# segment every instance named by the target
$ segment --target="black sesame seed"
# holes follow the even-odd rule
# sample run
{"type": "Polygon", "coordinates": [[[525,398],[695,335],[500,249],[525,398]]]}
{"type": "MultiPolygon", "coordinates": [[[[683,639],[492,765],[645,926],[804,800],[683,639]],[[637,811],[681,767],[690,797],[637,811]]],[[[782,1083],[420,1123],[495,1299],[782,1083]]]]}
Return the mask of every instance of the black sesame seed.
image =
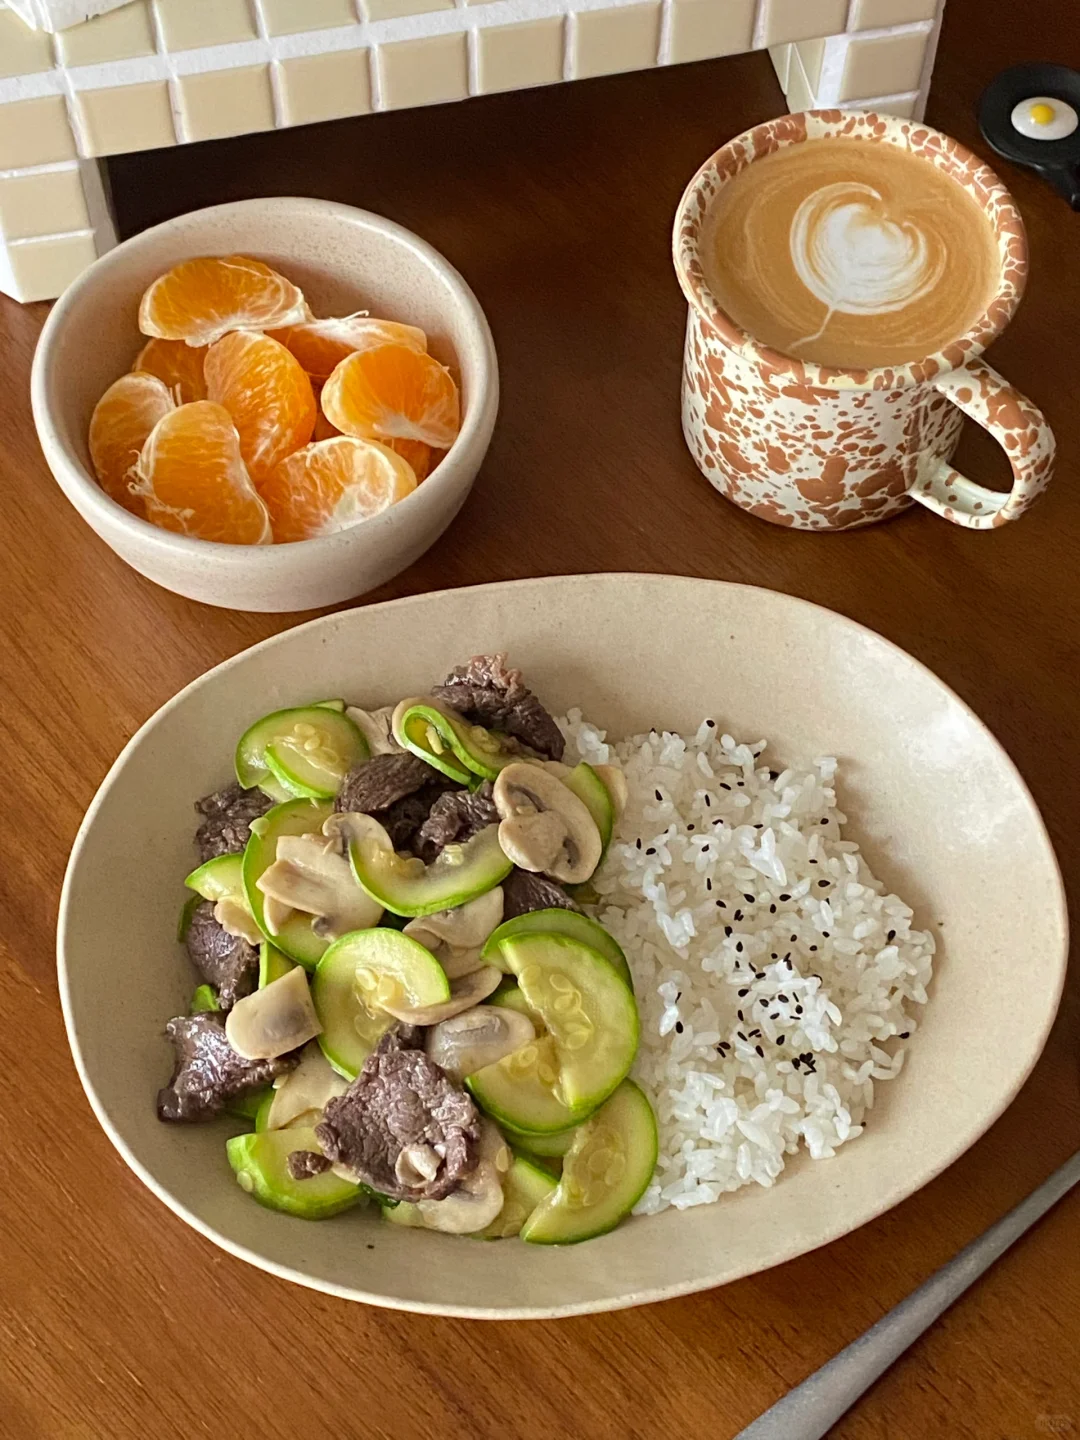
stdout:
{"type": "Polygon", "coordinates": [[[743,787],[745,782],[741,779],[736,782],[737,787],[743,787]]]}
{"type": "Polygon", "coordinates": [[[706,723],[707,728],[715,728],[715,721],[711,719],[707,719],[705,723],[706,723]]]}
{"type": "MultiPolygon", "coordinates": [[[[707,891],[712,891],[712,881],[710,877],[706,877],[706,887],[707,891]]],[[[709,847],[705,847],[706,849],[709,847]]]]}
{"type": "Polygon", "coordinates": [[[734,913],[733,917],[736,922],[743,920],[743,913],[741,909],[737,909],[734,913]]]}
{"type": "Polygon", "coordinates": [[[800,1016],[803,1012],[803,1008],[801,1004],[796,1004],[795,1009],[795,1013],[800,1016]]]}
{"type": "Polygon", "coordinates": [[[749,993],[749,987],[743,988],[738,991],[739,998],[745,998],[749,993]]]}
{"type": "Polygon", "coordinates": [[[737,953],[741,954],[743,950],[743,945],[741,941],[738,941],[736,947],[737,953]]]}
{"type": "Polygon", "coordinates": [[[817,883],[818,883],[819,887],[824,888],[828,886],[830,882],[828,879],[819,879],[817,883]]]}
{"type": "Polygon", "coordinates": [[[776,781],[779,777],[779,772],[771,769],[768,771],[769,779],[772,781],[776,781]]]}
{"type": "Polygon", "coordinates": [[[758,1027],[749,1032],[749,1038],[761,1036],[761,1031],[758,1027]]]}
{"type": "Polygon", "coordinates": [[[827,939],[830,938],[830,932],[822,932],[823,939],[827,939]]]}
{"type": "Polygon", "coordinates": [[[663,797],[661,792],[658,788],[654,793],[658,802],[662,802],[663,797]]]}
{"type": "Polygon", "coordinates": [[[781,1017],[778,1011],[774,1013],[770,1014],[769,1018],[774,1021],[781,1017]]]}
{"type": "Polygon", "coordinates": [[[729,938],[732,933],[732,927],[729,925],[725,927],[725,936],[729,938]]]}
{"type": "Polygon", "coordinates": [[[687,826],[687,831],[692,831],[696,828],[693,823],[689,823],[687,826]]]}
{"type": "Polygon", "coordinates": [[[745,1021],[745,1017],[741,1009],[737,1011],[737,1017],[741,1021],[745,1021]]]}
{"type": "Polygon", "coordinates": [[[887,940],[890,942],[895,939],[896,931],[890,929],[887,935],[887,940]]]}
{"type": "Polygon", "coordinates": [[[749,893],[744,892],[744,899],[750,904],[755,903],[755,896],[749,893]]]}
{"type": "Polygon", "coordinates": [[[675,1027],[674,1027],[677,1034],[682,1034],[684,1030],[683,1022],[677,1020],[675,1027]]]}
{"type": "Polygon", "coordinates": [[[798,937],[795,933],[790,936],[790,940],[793,944],[797,942],[798,937]]]}
{"type": "Polygon", "coordinates": [[[725,782],[720,782],[720,788],[725,790],[730,791],[731,787],[725,782]]]}
{"type": "Polygon", "coordinates": [[[775,961],[779,958],[777,952],[771,952],[771,959],[775,961]]]}
{"type": "Polygon", "coordinates": [[[779,1046],[781,1046],[785,1043],[786,1035],[779,1035],[777,1038],[775,1043],[779,1046]]]}
{"type": "Polygon", "coordinates": [[[755,978],[758,980],[763,980],[765,977],[765,971],[756,972],[755,978]]]}
{"type": "Polygon", "coordinates": [[[715,903],[718,908],[726,908],[726,902],[722,899],[717,899],[715,903]]]}
{"type": "Polygon", "coordinates": [[[760,830],[764,827],[761,823],[756,823],[753,828],[760,830]]]}
{"type": "Polygon", "coordinates": [[[776,998],[780,1001],[784,1003],[788,1003],[788,999],[787,995],[779,992],[776,998]]]}
{"type": "Polygon", "coordinates": [[[820,820],[820,825],[828,825],[829,821],[828,817],[825,817],[820,820]]]}
{"type": "Polygon", "coordinates": [[[777,908],[775,904],[770,904],[770,913],[775,914],[777,908]]]}
{"type": "Polygon", "coordinates": [[[903,1039],[910,1038],[910,1032],[901,1032],[898,1038],[903,1039]]]}
{"type": "Polygon", "coordinates": [[[764,1053],[762,1048],[760,1044],[754,1046],[756,1052],[760,1058],[764,1058],[764,1053]]]}
{"type": "Polygon", "coordinates": [[[808,946],[810,952],[816,952],[819,947],[815,944],[808,946]]]}
{"type": "Polygon", "coordinates": [[[779,896],[780,902],[786,902],[790,901],[791,897],[790,893],[783,893],[779,896]]]}
{"type": "Polygon", "coordinates": [[[794,1069],[798,1070],[801,1064],[801,1057],[794,1057],[791,1063],[794,1069]]]}
{"type": "Polygon", "coordinates": [[[642,846],[642,842],[640,837],[638,837],[635,842],[637,850],[641,850],[642,846]]]}
{"type": "Polygon", "coordinates": [[[819,862],[814,858],[810,858],[809,861],[810,864],[816,864],[819,862]]]}
{"type": "Polygon", "coordinates": [[[745,1042],[747,1037],[745,1035],[740,1029],[737,1033],[738,1037],[745,1042]]]}
{"type": "Polygon", "coordinates": [[[648,847],[645,852],[645,854],[651,856],[657,854],[656,847],[648,847]]]}

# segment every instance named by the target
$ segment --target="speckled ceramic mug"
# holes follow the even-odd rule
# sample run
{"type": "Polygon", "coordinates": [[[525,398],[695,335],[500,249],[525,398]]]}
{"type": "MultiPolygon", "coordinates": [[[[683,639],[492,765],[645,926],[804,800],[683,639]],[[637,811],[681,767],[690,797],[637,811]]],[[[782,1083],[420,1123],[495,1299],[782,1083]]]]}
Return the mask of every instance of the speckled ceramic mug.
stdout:
{"type": "Polygon", "coordinates": [[[677,212],[674,233],[674,264],[689,307],[682,390],[683,431],[702,474],[728,499],[769,522],[809,530],[837,530],[887,519],[917,501],[954,523],[976,529],[991,529],[1018,518],[1047,486],[1056,450],[1053,435],[1041,411],[979,358],[1010,321],[1024,292],[1028,265],[1025,227],[1013,200],[996,175],[961,144],[918,122],[860,112],[823,111],[782,117],[743,134],[712,156],[689,184],[677,212]],[[758,342],[727,315],[705,284],[701,261],[702,224],[720,191],[748,166],[783,147],[834,137],[900,147],[947,173],[977,200],[998,235],[1001,281],[987,309],[971,329],[948,346],[918,362],[875,369],[835,369],[793,358],[758,342]],[[1004,448],[1014,475],[1010,492],[991,491],[958,473],[949,463],[959,440],[963,412],[985,427],[1004,448]]]}

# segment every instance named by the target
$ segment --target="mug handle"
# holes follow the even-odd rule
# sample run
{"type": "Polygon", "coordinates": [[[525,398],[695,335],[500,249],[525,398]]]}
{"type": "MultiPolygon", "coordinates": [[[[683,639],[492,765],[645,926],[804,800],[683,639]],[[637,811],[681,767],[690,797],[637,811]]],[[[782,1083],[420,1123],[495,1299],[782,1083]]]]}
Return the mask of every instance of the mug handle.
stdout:
{"type": "Polygon", "coordinates": [[[983,361],[976,359],[962,368],[939,375],[931,384],[950,401],[989,432],[1003,447],[1013,470],[1013,486],[1008,493],[990,491],[961,474],[945,461],[930,456],[911,493],[912,498],[954,523],[972,529],[992,529],[1019,518],[1041,494],[1051,479],[1057,443],[1046,419],[1036,406],[983,361]]]}

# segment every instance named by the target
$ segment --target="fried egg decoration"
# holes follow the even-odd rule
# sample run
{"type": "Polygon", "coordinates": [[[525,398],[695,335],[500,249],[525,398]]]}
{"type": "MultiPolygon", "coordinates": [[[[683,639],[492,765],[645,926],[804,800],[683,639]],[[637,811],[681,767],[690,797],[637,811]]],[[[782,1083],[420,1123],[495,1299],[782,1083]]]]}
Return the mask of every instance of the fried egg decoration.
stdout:
{"type": "Polygon", "coordinates": [[[1080,117],[1072,105],[1054,98],[1040,96],[1025,100],[1016,105],[1011,114],[1012,124],[1019,133],[1029,139],[1046,142],[1064,140],[1073,135],[1080,126],[1080,117]]]}

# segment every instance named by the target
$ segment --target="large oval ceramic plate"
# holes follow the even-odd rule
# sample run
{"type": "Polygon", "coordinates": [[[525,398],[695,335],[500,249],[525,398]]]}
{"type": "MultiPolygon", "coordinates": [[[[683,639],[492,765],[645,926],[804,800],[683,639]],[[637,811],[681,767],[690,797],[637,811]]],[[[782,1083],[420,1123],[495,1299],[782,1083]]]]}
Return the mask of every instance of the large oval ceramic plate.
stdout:
{"type": "Polygon", "coordinates": [[[1010,760],[981,722],[932,674],[883,639],[841,617],[791,597],[730,584],[656,576],[609,575],[528,581],[427,595],[331,615],[264,642],[212,670],[165,705],[125,747],[87,813],[73,849],[59,912],[59,975],[68,1034],[83,1084],[102,1125],[131,1168],[179,1216],[226,1250],[280,1276],[337,1295],[410,1310],[494,1318],[558,1316],[632,1305],[715,1286],[794,1257],[856,1228],[913,1193],[960,1156],[1007,1106],[1036,1062],[1055,1014],[1065,971],[1066,922],[1060,874],[1037,808],[1010,760]],[[716,715],[736,736],[769,737],[773,754],[792,762],[832,753],[842,760],[840,803],[875,872],[916,906],[918,922],[936,931],[940,947],[933,990],[902,1077],[883,1087],[867,1133],[828,1161],[795,1160],[771,1191],[747,1187],[713,1205],[632,1220],[604,1238],[566,1249],[535,1248],[514,1241],[480,1244],[388,1226],[364,1212],[312,1225],[261,1209],[234,1184],[224,1158],[225,1122],[181,1128],[157,1122],[153,1097],[171,1069],[163,1024],[187,1007],[193,976],[174,934],[183,876],[192,865],[193,801],[228,781],[234,739],[258,714],[316,696],[340,694],[374,707],[422,690],[470,653],[504,648],[555,710],[577,705],[617,735],[656,727],[695,728],[704,714],[716,715]]]}

